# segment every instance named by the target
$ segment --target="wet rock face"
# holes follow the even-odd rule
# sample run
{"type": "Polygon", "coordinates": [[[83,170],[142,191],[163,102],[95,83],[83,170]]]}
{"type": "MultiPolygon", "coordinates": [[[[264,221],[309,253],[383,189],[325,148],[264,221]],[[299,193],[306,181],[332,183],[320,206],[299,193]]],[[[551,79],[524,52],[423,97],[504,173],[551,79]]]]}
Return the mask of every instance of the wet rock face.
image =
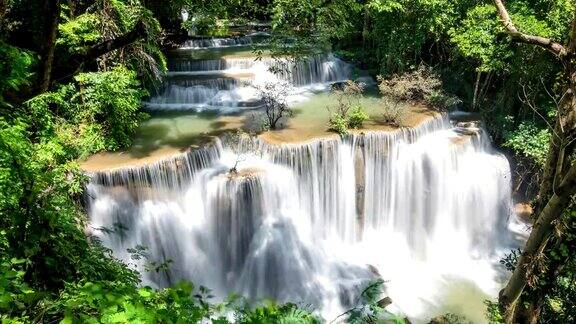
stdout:
{"type": "Polygon", "coordinates": [[[456,123],[455,132],[464,135],[472,136],[479,135],[481,131],[481,129],[478,121],[470,121],[466,122],[458,122],[456,123]]]}

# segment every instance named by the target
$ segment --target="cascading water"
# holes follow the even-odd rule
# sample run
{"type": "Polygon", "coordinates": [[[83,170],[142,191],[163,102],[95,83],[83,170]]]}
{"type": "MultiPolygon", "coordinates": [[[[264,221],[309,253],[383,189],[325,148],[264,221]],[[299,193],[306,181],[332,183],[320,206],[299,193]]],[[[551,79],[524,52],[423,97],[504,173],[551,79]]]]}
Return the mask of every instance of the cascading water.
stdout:
{"type": "Polygon", "coordinates": [[[247,46],[253,44],[253,37],[238,37],[234,38],[204,38],[187,40],[180,49],[190,49],[213,48],[234,47],[247,46]]]}
{"type": "Polygon", "coordinates": [[[169,70],[167,79],[157,94],[144,104],[150,110],[212,110],[220,112],[235,112],[242,108],[253,108],[258,107],[259,100],[258,93],[255,87],[270,82],[287,81],[295,87],[293,94],[289,100],[296,101],[301,100],[304,94],[312,90],[325,90],[329,84],[350,79],[352,72],[351,66],[332,55],[317,55],[294,62],[282,59],[262,58],[257,60],[254,56],[211,59],[191,59],[185,56],[171,59],[168,64],[169,70]],[[218,81],[209,81],[227,79],[232,81],[225,83],[218,81]]]}
{"type": "MultiPolygon", "coordinates": [[[[316,306],[326,319],[332,319],[349,307],[366,282],[379,276],[386,281],[387,293],[393,298],[395,310],[418,322],[443,311],[453,301],[440,293],[457,284],[463,284],[480,293],[494,296],[499,285],[497,260],[513,243],[507,224],[511,216],[510,171],[506,158],[492,151],[482,132],[471,136],[459,134],[445,116],[429,120],[413,129],[352,135],[344,139],[323,139],[301,144],[269,145],[259,140],[245,140],[237,144],[221,143],[151,166],[93,174],[88,189],[88,208],[94,232],[120,259],[133,263],[126,249],[140,245],[148,247],[149,256],[152,261],[173,260],[168,272],[144,272],[144,284],[160,287],[184,278],[211,288],[221,297],[235,291],[255,300],[267,298],[316,306]],[[114,233],[104,229],[117,229],[114,233]]],[[[462,300],[454,302],[454,312],[462,312],[462,300]]]]}

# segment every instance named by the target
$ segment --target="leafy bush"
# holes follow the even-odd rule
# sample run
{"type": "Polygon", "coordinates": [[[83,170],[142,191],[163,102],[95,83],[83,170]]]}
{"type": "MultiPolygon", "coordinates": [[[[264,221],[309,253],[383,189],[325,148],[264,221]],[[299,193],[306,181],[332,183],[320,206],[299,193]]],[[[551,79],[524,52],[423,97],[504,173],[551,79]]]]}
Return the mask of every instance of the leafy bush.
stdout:
{"type": "Polygon", "coordinates": [[[359,324],[368,323],[406,323],[405,319],[397,316],[387,311],[385,308],[393,302],[389,297],[383,297],[384,291],[384,282],[381,278],[376,280],[368,281],[362,291],[354,302],[355,306],[344,313],[339,317],[345,317],[347,323],[359,324]]]}
{"type": "Polygon", "coordinates": [[[236,308],[236,319],[238,323],[252,324],[269,323],[278,323],[311,324],[322,323],[319,317],[307,310],[303,309],[292,303],[280,305],[273,302],[267,302],[262,305],[255,308],[251,308],[245,303],[242,308],[236,308]]]}
{"type": "Polygon", "coordinates": [[[551,137],[550,131],[547,129],[539,129],[534,123],[528,122],[523,122],[514,130],[505,134],[505,141],[504,146],[509,147],[517,153],[529,159],[539,167],[543,167],[546,163],[547,154],[551,137]]]}
{"type": "Polygon", "coordinates": [[[332,107],[328,107],[328,110],[332,112],[328,125],[328,129],[343,135],[348,134],[348,128],[360,128],[369,117],[364,110],[360,103],[364,86],[364,84],[349,80],[340,88],[334,89],[333,93],[336,98],[336,104],[332,107]]]}
{"type": "Polygon", "coordinates": [[[86,120],[93,120],[102,125],[106,138],[106,148],[111,151],[129,145],[136,129],[141,121],[146,118],[145,114],[139,112],[141,100],[146,93],[141,89],[135,73],[124,68],[120,67],[111,71],[96,73],[87,73],[79,74],[75,79],[78,84],[78,92],[72,99],[76,104],[70,112],[86,120]]]}
{"type": "Polygon", "coordinates": [[[228,20],[224,20],[218,19],[212,15],[203,14],[201,15],[196,15],[192,17],[186,21],[182,23],[182,28],[188,31],[192,31],[192,34],[197,35],[217,37],[221,37],[229,35],[228,20]]]}
{"type": "Polygon", "coordinates": [[[349,80],[340,88],[333,89],[333,93],[335,97],[337,102],[335,106],[328,108],[331,112],[343,116],[347,117],[350,109],[353,107],[357,107],[360,106],[360,101],[364,88],[364,84],[349,80]]]}
{"type": "Polygon", "coordinates": [[[337,133],[343,136],[344,135],[348,134],[348,120],[343,116],[339,114],[332,114],[329,121],[328,126],[329,130],[337,133]]]}
{"type": "Polygon", "coordinates": [[[489,300],[485,300],[484,303],[487,307],[486,312],[486,318],[490,324],[496,324],[505,323],[504,318],[501,313],[499,308],[499,304],[496,302],[489,300]]]}
{"type": "Polygon", "coordinates": [[[384,96],[399,101],[417,101],[426,103],[432,108],[440,109],[444,110],[453,108],[461,102],[457,98],[446,95],[442,89],[443,85],[438,75],[430,68],[422,64],[414,71],[399,75],[395,75],[388,79],[379,76],[378,79],[380,92],[384,96]]]}
{"type": "Polygon", "coordinates": [[[5,101],[5,97],[8,92],[16,93],[20,91],[23,86],[30,84],[29,79],[32,74],[30,70],[34,61],[32,54],[19,48],[8,45],[0,40],[0,67],[0,109],[6,108],[6,106],[11,106],[5,101]]]}
{"type": "Polygon", "coordinates": [[[357,129],[362,127],[363,123],[369,119],[369,117],[365,111],[364,110],[362,106],[357,106],[353,108],[348,117],[348,127],[351,128],[357,129]]]}
{"type": "Polygon", "coordinates": [[[84,52],[88,48],[87,45],[91,45],[101,40],[101,35],[97,27],[101,24],[98,15],[91,13],[85,13],[72,19],[65,17],[67,20],[59,25],[59,37],[57,41],[57,45],[68,47],[72,53],[84,52]]]}
{"type": "Polygon", "coordinates": [[[433,91],[425,97],[425,102],[431,107],[443,111],[445,111],[453,109],[462,103],[462,102],[459,98],[445,94],[443,91],[433,91]]]}
{"type": "Polygon", "coordinates": [[[457,315],[452,313],[448,313],[434,318],[427,324],[473,324],[473,323],[462,316],[457,315]]]}
{"type": "Polygon", "coordinates": [[[134,285],[121,282],[86,282],[68,286],[59,299],[52,307],[59,310],[65,314],[63,323],[93,322],[104,323],[126,323],[133,322],[156,323],[197,323],[206,318],[210,318],[215,310],[213,305],[209,304],[208,300],[211,296],[208,289],[201,287],[196,291],[191,284],[183,282],[166,289],[154,290],[148,287],[140,288],[134,285]]]}
{"type": "Polygon", "coordinates": [[[146,114],[140,112],[140,102],[146,92],[139,89],[140,84],[136,79],[136,74],[122,67],[106,72],[82,73],[75,77],[76,82],[63,86],[55,92],[48,92],[29,100],[26,104],[33,116],[29,122],[39,128],[44,128],[44,132],[52,132],[57,134],[58,142],[74,150],[76,154],[83,157],[101,150],[115,150],[130,145],[136,129],[141,121],[146,118],[146,114]],[[51,117],[51,110],[57,111],[56,119],[51,117]]]}

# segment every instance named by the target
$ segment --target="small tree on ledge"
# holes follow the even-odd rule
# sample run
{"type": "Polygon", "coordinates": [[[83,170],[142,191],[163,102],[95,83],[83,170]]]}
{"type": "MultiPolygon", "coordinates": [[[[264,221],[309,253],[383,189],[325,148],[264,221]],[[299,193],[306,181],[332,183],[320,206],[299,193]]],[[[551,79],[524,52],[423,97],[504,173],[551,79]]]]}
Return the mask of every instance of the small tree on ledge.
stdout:
{"type": "Polygon", "coordinates": [[[289,106],[287,100],[292,91],[292,85],[285,81],[279,81],[277,82],[268,82],[261,86],[256,87],[262,100],[265,111],[266,122],[268,127],[273,130],[278,129],[278,122],[284,117],[293,117],[293,111],[289,106]]]}

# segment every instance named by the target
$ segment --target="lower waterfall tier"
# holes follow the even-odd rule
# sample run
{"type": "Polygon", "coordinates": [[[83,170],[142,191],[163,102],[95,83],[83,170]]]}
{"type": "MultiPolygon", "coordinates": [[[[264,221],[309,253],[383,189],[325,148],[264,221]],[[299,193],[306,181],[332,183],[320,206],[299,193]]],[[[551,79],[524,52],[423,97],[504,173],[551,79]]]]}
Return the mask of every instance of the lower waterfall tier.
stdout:
{"type": "MultiPolygon", "coordinates": [[[[465,135],[454,130],[446,116],[429,120],[417,128],[403,129],[390,133],[372,133],[353,135],[343,139],[323,139],[304,144],[269,145],[263,141],[246,139],[238,143],[223,143],[153,166],[94,174],[88,187],[87,204],[94,234],[121,259],[143,270],[145,261],[131,259],[128,249],[144,245],[150,262],[173,260],[168,271],[143,272],[144,284],[160,287],[185,279],[212,288],[221,299],[234,291],[255,300],[267,298],[316,306],[329,321],[349,307],[365,283],[378,277],[386,280],[386,288],[396,310],[419,322],[450,307],[463,309],[462,300],[452,295],[439,295],[458,285],[473,293],[475,302],[496,294],[502,274],[497,261],[503,252],[516,245],[517,238],[507,229],[513,215],[510,193],[510,169],[506,159],[493,151],[481,129],[465,135]]],[[[483,314],[466,314],[473,320],[483,321],[483,314]]]]}

